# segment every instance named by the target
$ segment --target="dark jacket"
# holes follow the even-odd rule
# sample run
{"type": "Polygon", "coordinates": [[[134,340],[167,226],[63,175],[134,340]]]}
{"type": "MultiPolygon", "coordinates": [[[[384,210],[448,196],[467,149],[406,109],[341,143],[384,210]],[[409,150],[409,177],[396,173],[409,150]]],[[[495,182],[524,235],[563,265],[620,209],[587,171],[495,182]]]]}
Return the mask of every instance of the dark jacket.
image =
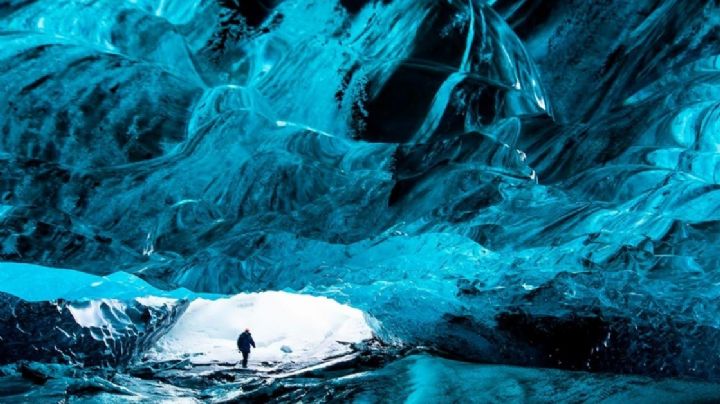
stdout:
{"type": "Polygon", "coordinates": [[[242,352],[250,352],[251,346],[255,349],[255,343],[250,333],[246,331],[242,333],[238,338],[237,343],[238,349],[242,352]]]}

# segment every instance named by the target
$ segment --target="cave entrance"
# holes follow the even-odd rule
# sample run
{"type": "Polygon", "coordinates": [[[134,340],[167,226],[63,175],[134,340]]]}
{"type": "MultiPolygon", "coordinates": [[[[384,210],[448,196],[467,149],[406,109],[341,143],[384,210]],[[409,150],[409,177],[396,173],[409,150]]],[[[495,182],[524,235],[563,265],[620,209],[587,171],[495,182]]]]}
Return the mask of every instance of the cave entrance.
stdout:
{"type": "Polygon", "coordinates": [[[259,293],[241,294],[224,298],[212,299],[197,298],[191,302],[189,307],[171,330],[161,338],[147,354],[148,360],[163,361],[188,359],[195,364],[236,364],[241,357],[236,346],[237,336],[246,328],[250,328],[257,347],[251,352],[251,362],[271,364],[310,364],[320,362],[327,358],[351,352],[350,344],[372,338],[373,333],[362,311],[327,298],[282,292],[269,291],[259,293]]]}
{"type": "Polygon", "coordinates": [[[5,292],[30,301],[52,301],[58,299],[88,303],[71,306],[70,311],[80,327],[110,327],[100,301],[120,305],[129,300],[135,300],[143,305],[156,307],[171,306],[181,299],[190,300],[189,305],[167,332],[143,354],[147,361],[161,361],[188,360],[194,364],[236,364],[242,359],[236,345],[237,336],[247,327],[251,330],[256,346],[251,355],[251,363],[255,369],[271,369],[274,365],[293,364],[295,368],[319,363],[330,357],[341,356],[352,351],[350,344],[373,338],[373,331],[362,311],[325,297],[276,291],[227,295],[194,293],[186,289],[162,290],[154,287],[131,273],[118,272],[103,277],[70,269],[53,268],[30,264],[0,262],[0,292],[5,292]],[[256,366],[265,362],[269,365],[256,366]]]}

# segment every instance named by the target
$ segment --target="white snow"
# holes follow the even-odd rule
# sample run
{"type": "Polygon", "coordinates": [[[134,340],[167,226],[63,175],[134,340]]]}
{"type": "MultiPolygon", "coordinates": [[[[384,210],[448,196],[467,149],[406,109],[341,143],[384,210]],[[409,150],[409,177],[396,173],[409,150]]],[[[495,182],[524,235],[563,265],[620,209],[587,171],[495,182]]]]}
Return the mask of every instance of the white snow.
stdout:
{"type": "Polygon", "coordinates": [[[236,363],[242,359],[235,344],[237,337],[245,328],[249,328],[257,345],[250,355],[251,364],[266,361],[313,363],[333,355],[347,353],[350,347],[337,341],[356,342],[372,337],[372,332],[361,311],[326,298],[280,292],[263,292],[250,294],[242,294],[227,298],[212,300],[198,298],[193,301],[173,329],[161,339],[148,355],[150,360],[169,360],[189,357],[193,363],[236,363]]]}
{"type": "Polygon", "coordinates": [[[138,303],[147,306],[155,307],[168,306],[172,306],[177,300],[177,299],[165,297],[153,296],[147,296],[143,297],[139,297],[135,299],[138,303]]]}
{"type": "Polygon", "coordinates": [[[78,307],[71,305],[68,308],[77,323],[82,327],[106,327],[112,329],[113,327],[112,323],[107,320],[103,314],[102,305],[106,304],[109,308],[124,312],[125,304],[119,301],[111,299],[104,299],[90,301],[83,305],[78,307]]]}

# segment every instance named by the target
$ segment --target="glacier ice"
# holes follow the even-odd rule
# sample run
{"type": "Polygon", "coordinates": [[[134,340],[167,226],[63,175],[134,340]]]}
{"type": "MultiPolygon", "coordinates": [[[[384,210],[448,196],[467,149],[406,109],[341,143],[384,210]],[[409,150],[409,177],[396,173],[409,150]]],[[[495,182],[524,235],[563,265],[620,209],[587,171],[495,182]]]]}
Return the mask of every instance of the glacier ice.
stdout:
{"type": "Polygon", "coordinates": [[[103,277],[69,269],[50,268],[38,265],[19,263],[0,263],[0,280],[3,292],[16,296],[28,301],[46,301],[62,299],[67,300],[93,300],[102,299],[129,300],[146,297],[169,298],[173,299],[216,298],[221,295],[195,293],[183,288],[172,290],[163,290],[154,287],[136,276],[123,272],[116,272],[103,277]]]}
{"type": "Polygon", "coordinates": [[[2,339],[0,364],[6,364],[23,360],[77,364],[83,366],[111,366],[121,368],[136,360],[167,332],[186,308],[187,302],[177,301],[169,302],[145,301],[138,299],[131,301],[120,301],[109,299],[69,302],[63,300],[48,302],[29,302],[3,292],[0,296],[0,328],[2,339]]]}
{"type": "MultiPolygon", "coordinates": [[[[517,402],[552,403],[554,399],[564,402],[639,402],[657,400],[661,402],[716,401],[720,396],[714,384],[694,381],[660,380],[638,376],[622,378],[603,374],[595,375],[578,372],[569,377],[568,372],[495,365],[479,365],[423,355],[413,355],[396,362],[381,370],[339,380],[335,389],[330,391],[326,386],[304,385],[300,393],[296,391],[281,394],[278,400],[291,401],[302,398],[308,401],[323,401],[331,393],[336,401],[353,402],[386,402],[389,396],[394,401],[414,403],[435,402],[449,400],[480,402],[517,402]]],[[[253,398],[257,396],[233,392],[222,398],[253,398]]]]}
{"type": "MultiPolygon", "coordinates": [[[[546,0],[219,0],[215,1],[13,0],[0,5],[0,261],[0,292],[7,312],[21,308],[73,329],[78,342],[91,329],[124,330],[112,341],[128,341],[128,373],[159,339],[176,336],[191,310],[232,312],[232,304],[276,291],[305,294],[345,311],[330,325],[342,332],[346,312],[358,355],[330,366],[371,366],[382,380],[396,367],[417,373],[419,368],[446,366],[436,354],[472,361],[589,371],[720,380],[718,243],[720,212],[718,125],[720,7],[715,2],[662,0],[553,2],[546,0]],[[137,312],[157,313],[157,332],[139,339],[137,312]],[[395,360],[404,350],[427,349],[433,357],[395,360]]],[[[161,359],[180,367],[161,370],[190,383],[192,370],[182,374],[183,358],[161,359]]],[[[330,346],[316,356],[343,351],[333,340],[343,332],[312,341],[330,346]]],[[[3,316],[8,331],[19,321],[41,327],[41,321],[3,316]]],[[[296,351],[292,334],[273,343],[296,351]]],[[[116,356],[116,352],[89,355],[98,364],[116,356]]],[[[219,360],[223,354],[208,349],[204,354],[219,360]]]]}
{"type": "Polygon", "coordinates": [[[193,293],[185,289],[166,291],[155,288],[133,275],[121,272],[102,277],[72,270],[49,268],[35,265],[7,263],[0,265],[0,279],[7,293],[0,294],[0,329],[3,340],[1,365],[24,359],[69,364],[126,366],[134,361],[151,362],[167,362],[187,360],[202,364],[215,363],[236,364],[241,358],[235,346],[238,331],[248,327],[254,330],[258,343],[253,355],[255,361],[276,364],[290,361],[308,366],[320,363],[327,358],[351,353],[350,344],[374,338],[363,312],[325,298],[281,292],[267,292],[229,296],[193,293]],[[18,276],[19,271],[31,272],[30,276],[18,276]],[[43,283],[50,287],[42,288],[43,283]]]}

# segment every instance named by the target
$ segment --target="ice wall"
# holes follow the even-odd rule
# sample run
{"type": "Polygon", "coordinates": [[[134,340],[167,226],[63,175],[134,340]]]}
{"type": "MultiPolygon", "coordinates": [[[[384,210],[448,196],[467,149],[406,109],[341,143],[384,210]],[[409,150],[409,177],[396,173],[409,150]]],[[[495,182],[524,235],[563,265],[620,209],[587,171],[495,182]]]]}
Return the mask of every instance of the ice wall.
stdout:
{"type": "Polygon", "coordinates": [[[375,329],[389,339],[430,346],[467,359],[601,371],[718,377],[718,253],[720,194],[717,181],[718,5],[707,1],[582,2],[441,0],[345,1],[93,1],[12,1],[0,14],[0,259],[60,267],[101,275],[122,271],[142,277],[158,289],[231,294],[269,290],[285,290],[329,297],[365,311],[383,324],[375,329]]]}

